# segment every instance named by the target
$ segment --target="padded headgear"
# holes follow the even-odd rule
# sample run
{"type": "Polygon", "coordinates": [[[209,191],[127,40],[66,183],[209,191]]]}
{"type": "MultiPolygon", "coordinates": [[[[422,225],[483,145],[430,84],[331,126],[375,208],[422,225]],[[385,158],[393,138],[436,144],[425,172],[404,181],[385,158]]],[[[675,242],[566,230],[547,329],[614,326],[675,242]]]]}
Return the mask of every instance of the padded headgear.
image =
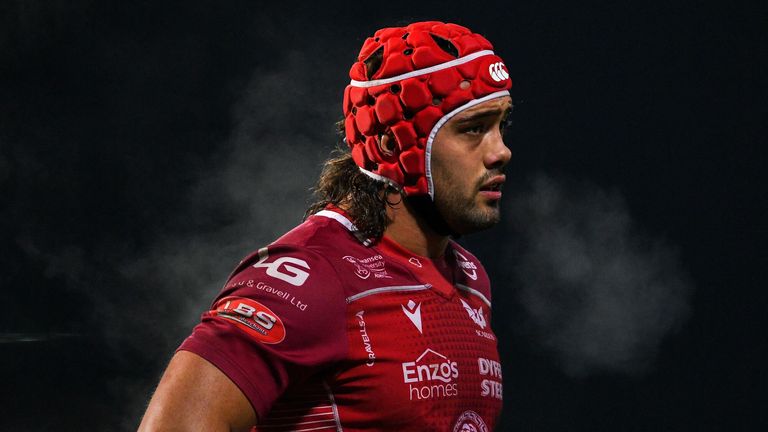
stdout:
{"type": "Polygon", "coordinates": [[[491,43],[482,36],[458,25],[432,21],[414,23],[404,27],[381,29],[366,40],[349,74],[352,81],[345,89],[343,106],[346,140],[355,163],[369,176],[398,188],[410,196],[427,195],[434,198],[430,156],[433,139],[444,123],[463,110],[488,100],[508,95],[512,83],[503,61],[493,53],[491,43]]]}

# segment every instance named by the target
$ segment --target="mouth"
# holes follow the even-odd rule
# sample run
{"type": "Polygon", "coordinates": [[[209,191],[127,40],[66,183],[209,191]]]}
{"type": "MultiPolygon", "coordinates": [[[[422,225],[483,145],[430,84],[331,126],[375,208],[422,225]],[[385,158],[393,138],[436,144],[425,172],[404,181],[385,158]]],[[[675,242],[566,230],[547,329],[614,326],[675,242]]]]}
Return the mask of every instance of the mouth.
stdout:
{"type": "Polygon", "coordinates": [[[479,189],[480,194],[490,200],[496,200],[500,199],[502,194],[501,191],[503,187],[506,177],[502,174],[493,177],[481,185],[479,189]]]}
{"type": "Polygon", "coordinates": [[[504,175],[499,175],[493,177],[482,185],[481,184],[480,191],[483,192],[501,192],[504,183],[506,179],[504,175]]]}

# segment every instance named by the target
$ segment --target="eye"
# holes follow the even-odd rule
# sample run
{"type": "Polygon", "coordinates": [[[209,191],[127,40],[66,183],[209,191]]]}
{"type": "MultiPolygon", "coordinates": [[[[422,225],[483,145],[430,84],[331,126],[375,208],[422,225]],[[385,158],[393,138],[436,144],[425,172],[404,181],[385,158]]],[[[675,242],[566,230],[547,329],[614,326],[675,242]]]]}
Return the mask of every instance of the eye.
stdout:
{"type": "Polygon", "coordinates": [[[463,128],[460,132],[471,135],[478,135],[484,133],[486,129],[486,125],[479,123],[475,124],[471,124],[463,128]]]}
{"type": "Polygon", "coordinates": [[[507,116],[500,124],[499,127],[502,133],[504,133],[508,131],[512,127],[513,123],[511,116],[507,116]]]}
{"type": "Polygon", "coordinates": [[[506,114],[502,120],[499,125],[499,128],[502,134],[503,135],[504,135],[512,128],[513,122],[511,114],[511,108],[510,111],[506,113],[506,114]]]}

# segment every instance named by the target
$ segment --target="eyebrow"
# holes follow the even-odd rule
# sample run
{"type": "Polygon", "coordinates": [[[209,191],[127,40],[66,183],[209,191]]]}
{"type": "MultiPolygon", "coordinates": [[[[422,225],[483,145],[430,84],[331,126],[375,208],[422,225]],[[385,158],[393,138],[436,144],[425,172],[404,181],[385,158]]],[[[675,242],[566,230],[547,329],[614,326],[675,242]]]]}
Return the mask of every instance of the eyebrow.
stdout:
{"type": "Polygon", "coordinates": [[[464,117],[460,117],[456,118],[456,124],[462,124],[469,123],[481,119],[489,117],[495,117],[501,114],[503,115],[507,115],[513,110],[511,105],[502,110],[498,108],[492,108],[484,110],[468,115],[464,117]]]}

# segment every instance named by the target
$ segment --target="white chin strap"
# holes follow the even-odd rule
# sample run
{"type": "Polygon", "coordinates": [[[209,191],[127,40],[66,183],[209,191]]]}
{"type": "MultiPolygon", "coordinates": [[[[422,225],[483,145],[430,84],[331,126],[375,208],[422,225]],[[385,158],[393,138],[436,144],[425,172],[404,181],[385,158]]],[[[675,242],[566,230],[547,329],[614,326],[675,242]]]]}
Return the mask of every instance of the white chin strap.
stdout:
{"type": "Polygon", "coordinates": [[[381,175],[374,173],[363,168],[358,166],[359,170],[367,176],[377,181],[382,182],[391,187],[397,190],[399,193],[404,194],[402,187],[390,179],[381,175]]]}

